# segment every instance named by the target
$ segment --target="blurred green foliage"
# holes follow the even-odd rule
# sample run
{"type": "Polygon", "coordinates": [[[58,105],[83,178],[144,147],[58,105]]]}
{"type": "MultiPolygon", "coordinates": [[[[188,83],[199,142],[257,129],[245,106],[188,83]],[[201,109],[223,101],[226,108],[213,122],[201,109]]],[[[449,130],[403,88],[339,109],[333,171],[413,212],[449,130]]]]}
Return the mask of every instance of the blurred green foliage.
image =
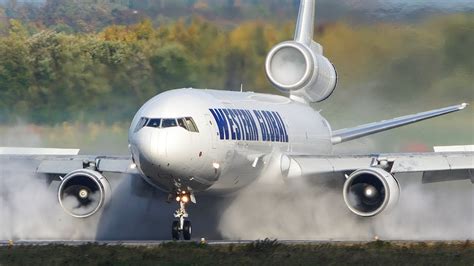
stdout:
{"type": "MultiPolygon", "coordinates": [[[[134,16],[131,7],[144,9],[138,1],[117,1],[112,5],[106,1],[48,0],[43,8],[12,8],[0,9],[0,123],[14,122],[18,116],[35,123],[54,124],[66,121],[103,122],[129,121],[138,108],[149,98],[163,91],[181,87],[193,87],[238,90],[243,83],[245,90],[276,93],[266,80],[263,65],[267,51],[278,42],[292,38],[294,24],[292,20],[273,21],[253,20],[244,21],[231,26],[227,23],[196,16],[173,21],[163,21],[134,16]],[[27,14],[17,15],[20,19],[5,20],[3,14],[13,11],[27,14]]],[[[428,95],[435,106],[462,101],[472,103],[474,78],[474,14],[455,14],[435,17],[414,23],[353,24],[342,21],[319,26],[314,38],[324,46],[326,56],[336,65],[340,79],[339,88],[333,97],[339,105],[370,94],[374,99],[399,104],[402,100],[411,103],[425,100],[428,95]]],[[[177,1],[175,7],[169,2],[154,1],[158,9],[166,5],[170,12],[182,4],[205,9],[207,1],[177,1]]],[[[228,3],[216,6],[229,12],[240,5],[234,1],[222,1],[228,3]]],[[[290,1],[294,10],[294,1],[290,1]]]]}
{"type": "MultiPolygon", "coordinates": [[[[219,20],[219,23],[229,26],[241,21],[250,19],[261,18],[277,21],[283,17],[288,18],[295,16],[300,0],[179,0],[21,0],[0,0],[0,6],[3,4],[7,17],[33,23],[38,26],[68,33],[77,32],[96,32],[112,24],[131,25],[150,18],[154,23],[159,24],[168,21],[174,21],[181,17],[198,16],[204,17],[210,20],[219,20]]],[[[324,5],[332,0],[319,0],[320,4],[324,5]]],[[[333,8],[340,9],[340,4],[333,8]]]]}

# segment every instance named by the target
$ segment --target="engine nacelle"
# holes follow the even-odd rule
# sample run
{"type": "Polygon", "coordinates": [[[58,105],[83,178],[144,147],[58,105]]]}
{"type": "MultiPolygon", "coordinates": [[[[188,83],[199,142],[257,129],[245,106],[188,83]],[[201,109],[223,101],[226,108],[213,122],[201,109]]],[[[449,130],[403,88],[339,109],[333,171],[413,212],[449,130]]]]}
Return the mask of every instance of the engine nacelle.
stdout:
{"type": "Polygon", "coordinates": [[[400,188],[398,182],[393,175],[380,168],[370,168],[366,169],[361,169],[352,173],[345,182],[343,190],[343,195],[345,203],[352,212],[360,216],[368,217],[376,215],[395,206],[398,201],[400,193],[400,188]]]}
{"type": "Polygon", "coordinates": [[[319,102],[328,98],[336,88],[337,82],[337,74],[335,69],[331,62],[322,54],[322,47],[313,41],[309,46],[297,41],[287,41],[277,45],[268,53],[265,64],[266,74],[270,82],[278,89],[283,92],[303,99],[308,102],[319,102]]]}
{"type": "Polygon", "coordinates": [[[58,190],[58,198],[61,206],[67,214],[77,218],[86,218],[91,216],[97,212],[110,201],[111,193],[110,186],[106,178],[99,172],[87,169],[80,169],[70,173],[63,178],[58,190]]]}

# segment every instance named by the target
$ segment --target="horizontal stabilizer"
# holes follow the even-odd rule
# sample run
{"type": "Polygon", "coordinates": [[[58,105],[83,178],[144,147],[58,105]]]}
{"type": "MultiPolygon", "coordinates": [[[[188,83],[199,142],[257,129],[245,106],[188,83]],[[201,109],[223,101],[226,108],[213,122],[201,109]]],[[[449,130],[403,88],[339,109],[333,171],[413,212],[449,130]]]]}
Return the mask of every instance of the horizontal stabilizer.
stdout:
{"type": "Polygon", "coordinates": [[[67,149],[45,148],[36,148],[14,147],[0,147],[0,155],[76,155],[78,154],[80,150],[78,149],[67,149]]]}
{"type": "Polygon", "coordinates": [[[352,128],[348,128],[334,131],[331,140],[333,144],[337,144],[380,132],[403,126],[450,113],[462,110],[467,107],[467,103],[462,103],[462,104],[420,113],[396,118],[368,124],[363,125],[352,128]]]}

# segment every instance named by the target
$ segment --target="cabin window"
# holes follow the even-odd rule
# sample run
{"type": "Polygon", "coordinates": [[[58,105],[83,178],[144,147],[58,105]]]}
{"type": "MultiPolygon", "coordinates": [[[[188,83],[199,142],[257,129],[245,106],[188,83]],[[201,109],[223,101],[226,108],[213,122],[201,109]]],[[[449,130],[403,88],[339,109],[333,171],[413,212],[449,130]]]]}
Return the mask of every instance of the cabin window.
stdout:
{"type": "Polygon", "coordinates": [[[147,127],[159,128],[160,127],[161,119],[150,119],[147,125],[147,127]]]}
{"type": "Polygon", "coordinates": [[[177,123],[175,119],[163,119],[161,127],[163,128],[176,127],[177,125],[177,123]]]}

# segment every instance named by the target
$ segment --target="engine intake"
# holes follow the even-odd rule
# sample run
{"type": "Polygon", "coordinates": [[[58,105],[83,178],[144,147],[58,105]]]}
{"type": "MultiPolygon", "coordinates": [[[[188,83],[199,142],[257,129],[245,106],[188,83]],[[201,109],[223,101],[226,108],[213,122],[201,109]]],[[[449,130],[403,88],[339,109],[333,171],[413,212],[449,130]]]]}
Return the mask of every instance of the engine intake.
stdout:
{"type": "Polygon", "coordinates": [[[77,218],[86,218],[91,216],[96,213],[110,201],[110,186],[106,178],[99,172],[87,169],[80,169],[70,173],[63,178],[58,190],[58,198],[61,206],[67,214],[77,218]]]}
{"type": "Polygon", "coordinates": [[[293,41],[288,41],[279,44],[270,51],[267,56],[265,65],[267,77],[274,87],[283,92],[301,98],[309,102],[319,102],[328,98],[336,88],[337,80],[337,74],[335,68],[327,58],[322,55],[322,47],[313,41],[309,46],[299,42],[293,41]]]}
{"type": "Polygon", "coordinates": [[[398,182],[393,175],[382,169],[378,168],[369,168],[367,169],[360,169],[351,174],[345,182],[343,190],[343,195],[345,203],[352,212],[360,216],[367,217],[374,216],[385,210],[391,209],[398,202],[400,191],[398,182]]]}

